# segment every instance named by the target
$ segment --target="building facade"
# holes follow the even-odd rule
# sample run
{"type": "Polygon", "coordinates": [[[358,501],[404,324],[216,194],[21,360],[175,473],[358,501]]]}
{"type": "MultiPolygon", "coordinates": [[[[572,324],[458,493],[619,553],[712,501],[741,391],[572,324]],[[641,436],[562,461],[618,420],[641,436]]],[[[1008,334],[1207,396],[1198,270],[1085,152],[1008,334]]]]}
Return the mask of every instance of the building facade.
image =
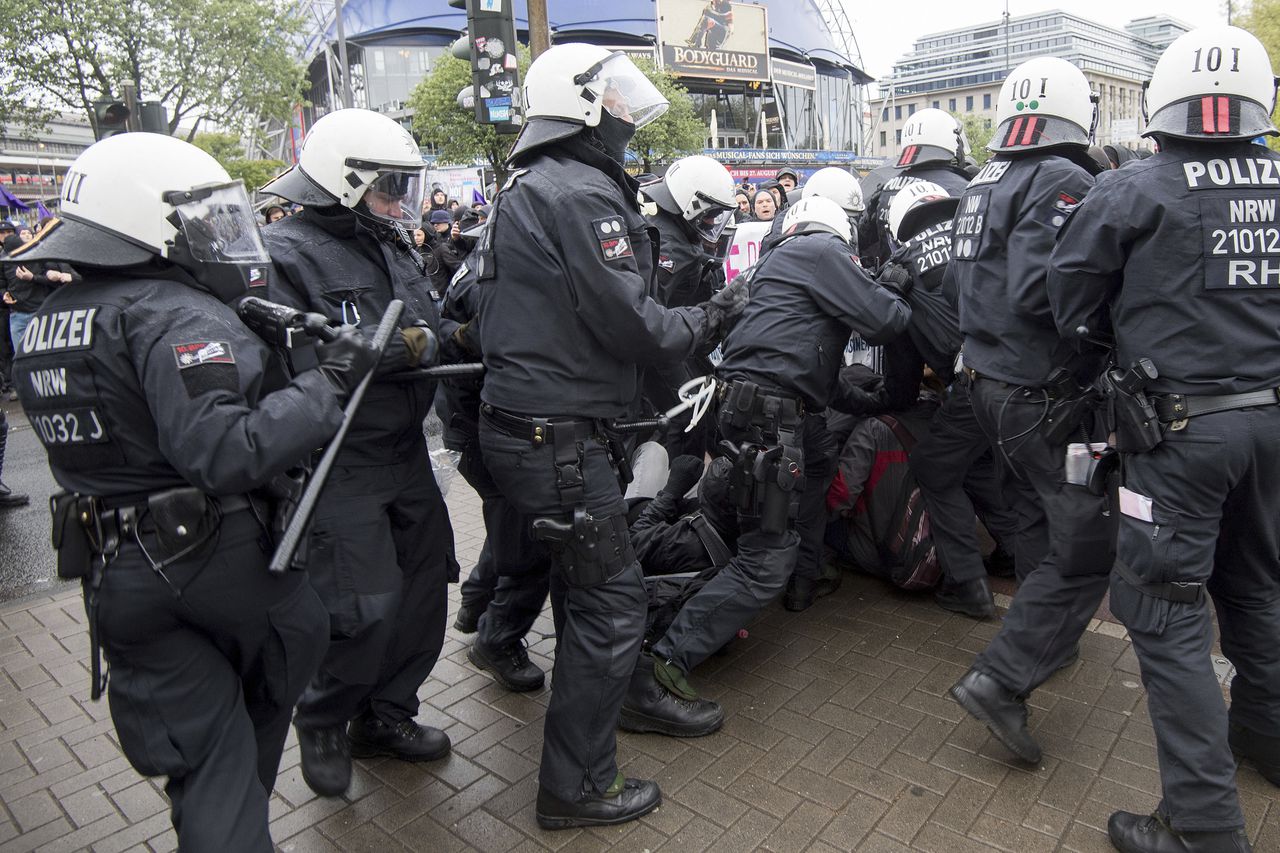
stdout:
{"type": "Polygon", "coordinates": [[[29,130],[12,123],[0,131],[0,186],[33,209],[30,213],[13,210],[0,211],[14,218],[34,223],[34,210],[39,202],[51,211],[55,209],[62,182],[68,168],[78,155],[95,140],[87,118],[81,114],[63,113],[52,119],[45,128],[39,131],[29,130]]]}
{"type": "Polygon", "coordinates": [[[1146,145],[1139,134],[1146,128],[1141,115],[1141,91],[1164,47],[1191,27],[1166,15],[1134,19],[1122,30],[1102,25],[1060,10],[1055,10],[923,36],[916,41],[912,51],[896,63],[891,78],[880,81],[880,95],[871,101],[871,123],[868,151],[871,156],[890,157],[899,151],[902,125],[916,110],[930,107],[942,109],[962,117],[971,115],[989,127],[994,123],[996,103],[1002,81],[1010,70],[1030,58],[1056,55],[1080,68],[1099,97],[1098,144],[1146,145]]]}
{"type": "MultiPolygon", "coordinates": [[[[865,85],[871,81],[823,19],[823,0],[750,0],[750,5],[764,7],[768,13],[767,53],[775,70],[766,81],[740,81],[699,77],[680,77],[707,129],[709,149],[841,151],[852,157],[862,153],[865,85]]],[[[345,0],[342,19],[354,105],[380,111],[408,125],[411,115],[406,103],[414,86],[424,78],[466,26],[466,14],[448,6],[446,0],[345,0]]],[[[559,0],[549,5],[553,43],[589,42],[659,59],[659,10],[692,0],[559,0]]],[[[312,105],[300,115],[303,127],[341,102],[341,87],[335,25],[331,20],[306,46],[312,105]]],[[[514,11],[519,40],[527,41],[527,8],[524,0],[515,0],[514,11]]],[[[768,162],[794,160],[780,154],[768,162]]]]}

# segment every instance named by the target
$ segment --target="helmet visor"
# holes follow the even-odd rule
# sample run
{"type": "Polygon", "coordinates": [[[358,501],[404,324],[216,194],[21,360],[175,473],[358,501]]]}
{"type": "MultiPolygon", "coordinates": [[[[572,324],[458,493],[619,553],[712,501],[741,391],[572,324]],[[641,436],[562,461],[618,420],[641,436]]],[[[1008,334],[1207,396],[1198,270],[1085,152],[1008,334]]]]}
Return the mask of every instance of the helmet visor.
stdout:
{"type": "Polygon", "coordinates": [[[736,206],[732,209],[717,208],[704,212],[689,222],[700,237],[708,242],[716,242],[728,224],[733,218],[733,211],[737,209],[736,206]]]}
{"type": "Polygon", "coordinates": [[[420,227],[422,220],[422,210],[425,193],[424,168],[389,167],[348,161],[348,163],[363,180],[366,188],[361,199],[369,214],[381,221],[394,225],[398,224],[410,230],[420,227]]]}
{"type": "Polygon", "coordinates": [[[602,62],[597,76],[605,81],[602,107],[616,118],[632,123],[638,129],[657,119],[667,110],[669,103],[648,78],[644,76],[625,54],[615,53],[602,62]]]}
{"type": "Polygon", "coordinates": [[[166,200],[173,204],[193,260],[204,263],[260,264],[269,262],[269,256],[262,242],[253,209],[241,181],[231,183],[166,194],[166,200]]]}

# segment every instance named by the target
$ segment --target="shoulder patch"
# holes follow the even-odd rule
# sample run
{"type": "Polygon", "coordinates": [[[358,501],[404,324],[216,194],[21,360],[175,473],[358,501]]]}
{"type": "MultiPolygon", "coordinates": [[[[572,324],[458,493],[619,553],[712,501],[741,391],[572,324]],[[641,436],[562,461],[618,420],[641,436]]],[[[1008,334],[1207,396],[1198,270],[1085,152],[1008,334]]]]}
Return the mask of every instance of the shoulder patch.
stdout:
{"type": "Polygon", "coordinates": [[[633,256],[633,252],[623,218],[619,216],[610,216],[594,220],[592,224],[594,233],[599,243],[605,261],[614,261],[633,256]]]}
{"type": "Polygon", "coordinates": [[[660,255],[658,259],[658,266],[665,270],[670,271],[674,270],[674,261],[669,255],[660,255]]]}
{"type": "Polygon", "coordinates": [[[173,349],[178,368],[181,370],[205,364],[235,364],[235,359],[229,343],[218,341],[198,341],[173,345],[173,349]]]}

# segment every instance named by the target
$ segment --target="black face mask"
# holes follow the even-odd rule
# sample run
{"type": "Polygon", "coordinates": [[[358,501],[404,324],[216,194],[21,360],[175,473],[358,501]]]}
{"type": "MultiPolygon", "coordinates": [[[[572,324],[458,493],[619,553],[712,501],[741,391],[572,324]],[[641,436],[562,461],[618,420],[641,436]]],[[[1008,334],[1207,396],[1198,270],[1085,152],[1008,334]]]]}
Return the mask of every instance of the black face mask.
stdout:
{"type": "Polygon", "coordinates": [[[620,165],[624,164],[627,145],[635,135],[636,129],[634,124],[615,117],[606,110],[602,110],[601,119],[599,125],[592,129],[591,134],[598,143],[600,148],[620,165]]]}

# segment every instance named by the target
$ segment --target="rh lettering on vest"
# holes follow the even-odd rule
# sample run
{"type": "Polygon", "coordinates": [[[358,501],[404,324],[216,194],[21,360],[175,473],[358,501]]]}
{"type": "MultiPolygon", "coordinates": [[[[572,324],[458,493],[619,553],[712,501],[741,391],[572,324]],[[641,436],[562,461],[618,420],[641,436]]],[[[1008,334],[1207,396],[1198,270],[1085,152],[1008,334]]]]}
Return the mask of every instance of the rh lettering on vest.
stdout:
{"type": "Polygon", "coordinates": [[[47,314],[41,314],[32,319],[23,336],[21,344],[23,355],[48,352],[88,349],[92,344],[93,322],[97,307],[58,311],[47,314]]]}
{"type": "Polygon", "coordinates": [[[1280,186],[1280,171],[1275,160],[1266,157],[1216,159],[1205,161],[1188,161],[1183,163],[1185,177],[1188,187],[1193,190],[1240,186],[1280,186]]]}

